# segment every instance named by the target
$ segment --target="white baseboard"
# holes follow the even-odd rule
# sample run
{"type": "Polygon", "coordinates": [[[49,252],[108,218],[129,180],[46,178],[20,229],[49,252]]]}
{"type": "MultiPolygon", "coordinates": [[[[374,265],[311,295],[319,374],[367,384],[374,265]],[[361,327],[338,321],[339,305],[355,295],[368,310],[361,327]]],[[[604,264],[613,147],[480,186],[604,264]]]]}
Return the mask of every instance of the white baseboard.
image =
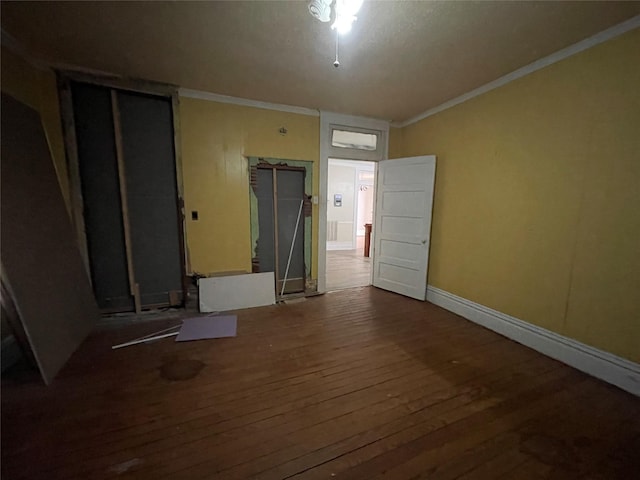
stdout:
{"type": "Polygon", "coordinates": [[[427,290],[427,300],[467,319],[548,356],[627,391],[640,397],[640,365],[609,353],[584,344],[572,339],[526,322],[435,287],[428,285],[427,290]]]}
{"type": "Polygon", "coordinates": [[[0,347],[0,353],[1,371],[3,372],[12,366],[20,360],[23,354],[18,344],[13,335],[10,335],[2,339],[0,347]]]}
{"type": "Polygon", "coordinates": [[[352,242],[346,242],[330,241],[332,242],[327,242],[326,249],[327,251],[340,250],[352,250],[356,248],[352,242]]]}

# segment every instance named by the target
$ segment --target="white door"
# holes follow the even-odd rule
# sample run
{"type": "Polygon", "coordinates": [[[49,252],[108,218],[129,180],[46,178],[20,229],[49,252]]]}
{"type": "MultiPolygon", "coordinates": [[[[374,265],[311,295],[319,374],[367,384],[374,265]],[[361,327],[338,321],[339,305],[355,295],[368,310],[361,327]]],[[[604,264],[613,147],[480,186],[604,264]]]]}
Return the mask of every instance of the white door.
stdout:
{"type": "Polygon", "coordinates": [[[427,273],[434,186],[436,157],[432,155],[382,161],[378,163],[378,175],[375,220],[373,224],[374,236],[373,285],[380,288],[421,300],[426,299],[427,273]]]}

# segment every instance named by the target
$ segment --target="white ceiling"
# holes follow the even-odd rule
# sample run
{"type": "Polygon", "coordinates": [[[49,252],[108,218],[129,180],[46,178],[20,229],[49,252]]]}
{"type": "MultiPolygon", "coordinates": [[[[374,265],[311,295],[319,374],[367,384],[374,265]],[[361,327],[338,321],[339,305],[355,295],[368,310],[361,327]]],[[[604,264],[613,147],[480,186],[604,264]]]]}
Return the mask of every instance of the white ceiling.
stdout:
{"type": "Polygon", "coordinates": [[[1,2],[2,29],[23,45],[32,55],[53,63],[73,65],[121,75],[157,81],[225,95],[397,121],[403,121],[634,16],[640,14],[640,2],[610,2],[374,1],[366,0],[351,33],[341,40],[340,69],[333,68],[335,37],[328,24],[319,23],[308,13],[306,1],[157,2],[1,2]]]}

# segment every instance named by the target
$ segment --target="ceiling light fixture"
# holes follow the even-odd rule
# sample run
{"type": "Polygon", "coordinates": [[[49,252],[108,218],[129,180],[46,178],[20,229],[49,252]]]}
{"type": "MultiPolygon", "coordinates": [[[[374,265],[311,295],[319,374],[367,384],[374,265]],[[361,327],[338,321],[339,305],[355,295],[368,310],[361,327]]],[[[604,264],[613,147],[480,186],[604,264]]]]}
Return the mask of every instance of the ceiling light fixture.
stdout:
{"type": "Polygon", "coordinates": [[[336,30],[336,58],[334,64],[336,68],[340,65],[338,58],[338,35],[343,35],[349,33],[352,27],[353,22],[357,19],[356,15],[363,4],[363,0],[311,0],[307,6],[311,15],[322,22],[329,22],[333,16],[332,29],[336,30]]]}
{"type": "Polygon", "coordinates": [[[353,22],[357,19],[356,15],[363,3],[363,0],[335,0],[335,4],[334,8],[335,12],[335,20],[331,27],[332,29],[336,29],[339,34],[345,34],[350,32],[353,22]]]}
{"type": "Polygon", "coordinates": [[[333,2],[333,0],[313,0],[308,3],[308,8],[311,15],[322,22],[329,22],[331,18],[331,5],[333,2]]]}
{"type": "Polygon", "coordinates": [[[353,23],[357,19],[356,15],[363,4],[363,0],[311,0],[307,6],[311,15],[322,22],[329,22],[333,17],[334,21],[330,28],[337,30],[341,34],[345,34],[349,32],[353,23]],[[333,7],[333,15],[332,14],[332,5],[333,7]]]}

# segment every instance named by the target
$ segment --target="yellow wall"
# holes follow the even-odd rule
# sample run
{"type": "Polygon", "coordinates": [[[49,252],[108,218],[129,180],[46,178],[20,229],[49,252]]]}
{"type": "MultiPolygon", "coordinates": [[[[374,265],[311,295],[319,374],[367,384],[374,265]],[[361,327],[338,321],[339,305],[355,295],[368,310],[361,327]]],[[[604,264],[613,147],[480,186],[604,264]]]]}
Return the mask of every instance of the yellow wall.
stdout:
{"type": "Polygon", "coordinates": [[[452,293],[637,362],[640,362],[640,61],[640,30],[636,30],[402,129],[395,137],[394,157],[434,153],[438,157],[429,276],[429,283],[452,293]]]}
{"type": "MultiPolygon", "coordinates": [[[[313,195],[318,195],[319,118],[309,116],[180,97],[180,112],[184,192],[187,228],[186,232],[191,271],[205,274],[240,270],[251,271],[251,251],[249,185],[247,156],[251,156],[313,161],[313,195]],[[191,221],[192,210],[198,210],[199,220],[191,221]],[[284,136],[278,132],[284,126],[289,132],[284,136]]],[[[317,245],[318,211],[314,204],[312,216],[312,278],[317,279],[317,245]]]]}
{"type": "Polygon", "coordinates": [[[400,128],[390,127],[389,130],[389,137],[388,158],[390,159],[399,158],[403,157],[403,132],[404,130],[400,128]]]}
{"type": "Polygon", "coordinates": [[[43,125],[52,156],[58,179],[68,212],[70,212],[70,203],[69,184],[57,89],[55,73],[51,70],[36,68],[14,53],[3,47],[1,51],[1,90],[28,105],[39,112],[43,125]]]}

